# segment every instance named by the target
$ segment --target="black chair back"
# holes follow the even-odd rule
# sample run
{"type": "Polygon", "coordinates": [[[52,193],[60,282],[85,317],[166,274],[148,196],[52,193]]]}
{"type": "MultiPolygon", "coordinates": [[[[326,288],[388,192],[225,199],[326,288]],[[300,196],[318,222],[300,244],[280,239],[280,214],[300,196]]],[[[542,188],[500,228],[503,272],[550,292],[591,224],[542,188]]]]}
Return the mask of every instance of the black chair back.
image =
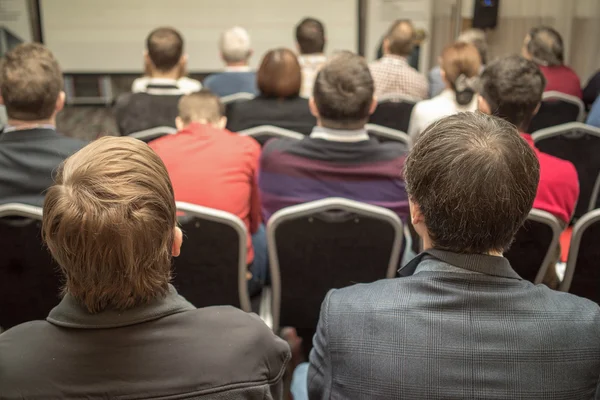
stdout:
{"type": "Polygon", "coordinates": [[[530,124],[528,132],[532,133],[539,130],[567,123],[580,121],[583,117],[584,105],[581,99],[558,92],[546,92],[537,114],[534,117],[530,124]]]}
{"type": "Polygon", "coordinates": [[[375,137],[380,143],[389,142],[398,142],[404,144],[408,149],[412,148],[413,143],[409,135],[404,132],[374,124],[367,124],[365,127],[370,137],[375,137]]]}
{"type": "Polygon", "coordinates": [[[416,103],[413,101],[402,97],[393,98],[380,100],[375,111],[371,116],[369,120],[370,123],[382,126],[404,132],[408,132],[409,124],[412,111],[416,103]]]}
{"type": "Polygon", "coordinates": [[[573,229],[572,237],[564,280],[561,285],[560,289],[591,300],[600,304],[600,269],[598,265],[598,260],[600,260],[600,247],[598,244],[600,241],[600,210],[594,210],[581,218],[576,224],[573,229]]]}
{"type": "Polygon", "coordinates": [[[242,92],[236,93],[231,95],[225,96],[220,99],[225,108],[225,115],[229,120],[231,113],[232,109],[234,105],[239,102],[243,102],[246,101],[251,100],[256,97],[253,93],[242,92]]]}
{"type": "Polygon", "coordinates": [[[176,129],[168,126],[162,126],[160,127],[153,128],[142,131],[136,132],[129,135],[130,136],[138,139],[146,143],[148,143],[156,139],[172,134],[176,133],[177,131],[176,129]]]}
{"type": "Polygon", "coordinates": [[[513,243],[508,251],[504,255],[510,262],[513,269],[523,278],[535,283],[541,283],[545,276],[547,269],[550,265],[557,254],[560,234],[561,234],[561,224],[556,217],[546,212],[534,209],[518,232],[513,243]]]}
{"type": "Polygon", "coordinates": [[[239,135],[244,136],[249,136],[256,140],[262,147],[271,139],[276,138],[287,138],[296,140],[300,140],[305,137],[303,134],[293,131],[277,127],[270,125],[264,125],[256,127],[247,129],[238,132],[239,135]]]}
{"type": "Polygon", "coordinates": [[[114,110],[116,121],[121,135],[125,136],[137,132],[157,127],[165,126],[175,128],[175,120],[178,114],[178,104],[181,94],[160,94],[138,93],[125,93],[117,98],[114,110]]]}
{"type": "Polygon", "coordinates": [[[536,132],[533,136],[536,146],[540,151],[571,162],[575,166],[578,176],[580,188],[580,193],[575,212],[574,217],[579,218],[588,211],[590,200],[596,180],[600,171],[600,136],[600,129],[580,123],[570,123],[536,132]]]}
{"type": "Polygon", "coordinates": [[[28,321],[45,319],[52,308],[60,302],[60,291],[62,280],[58,265],[54,261],[49,252],[42,243],[41,236],[41,218],[42,212],[40,208],[22,205],[9,204],[0,206],[0,235],[3,245],[3,254],[0,258],[0,328],[6,329],[28,321]]]}
{"type": "Polygon", "coordinates": [[[173,284],[179,293],[198,308],[215,305],[230,305],[250,311],[250,307],[246,283],[246,229],[242,221],[235,216],[218,210],[177,202],[180,227],[185,235],[180,256],[174,258],[173,279],[173,284]]]}
{"type": "Polygon", "coordinates": [[[275,331],[281,326],[293,326],[304,340],[305,351],[309,351],[318,320],[321,305],[329,289],[346,287],[358,283],[364,283],[395,276],[398,265],[403,234],[402,222],[391,211],[343,199],[332,198],[287,208],[274,214],[269,222],[267,230],[273,291],[273,324],[275,331]]]}

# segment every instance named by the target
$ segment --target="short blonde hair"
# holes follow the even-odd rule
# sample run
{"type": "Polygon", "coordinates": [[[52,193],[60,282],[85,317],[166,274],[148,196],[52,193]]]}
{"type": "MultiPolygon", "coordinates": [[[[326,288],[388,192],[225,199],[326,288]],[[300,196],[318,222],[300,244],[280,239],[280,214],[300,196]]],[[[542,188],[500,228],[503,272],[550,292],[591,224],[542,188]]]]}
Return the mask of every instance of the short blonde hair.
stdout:
{"type": "Polygon", "coordinates": [[[178,106],[178,115],[184,124],[187,124],[200,121],[206,123],[218,123],[225,113],[224,111],[224,107],[219,98],[219,97],[207,89],[202,89],[201,91],[183,96],[179,101],[178,106]]]}
{"type": "Polygon", "coordinates": [[[44,203],[42,233],[45,242],[64,273],[66,280],[64,292],[73,296],[92,314],[108,308],[125,310],[166,295],[171,275],[171,253],[176,222],[176,209],[173,190],[166,168],[160,158],[144,143],[136,139],[125,137],[105,137],[91,143],[67,159],[59,169],[55,184],[48,191],[44,203]]]}
{"type": "Polygon", "coordinates": [[[223,58],[225,62],[229,63],[242,62],[247,60],[251,54],[251,43],[249,34],[244,28],[237,26],[226,30],[220,38],[219,47],[223,58]]]}

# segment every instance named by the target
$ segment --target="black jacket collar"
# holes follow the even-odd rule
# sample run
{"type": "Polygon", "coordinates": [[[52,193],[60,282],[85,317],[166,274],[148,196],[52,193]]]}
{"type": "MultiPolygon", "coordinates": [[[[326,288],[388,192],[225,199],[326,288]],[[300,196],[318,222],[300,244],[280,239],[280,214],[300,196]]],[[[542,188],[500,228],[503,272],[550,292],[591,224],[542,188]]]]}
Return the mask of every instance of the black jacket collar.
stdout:
{"type": "Polygon", "coordinates": [[[133,325],[161,318],[170,315],[186,311],[196,309],[193,305],[180,296],[172,285],[169,285],[169,291],[165,297],[161,299],[157,299],[150,303],[131,309],[123,311],[107,310],[97,314],[91,314],[70,295],[68,293],[57,306],[52,310],[46,320],[55,325],[68,328],[91,329],[98,329],[113,328],[133,325]]]}
{"type": "Polygon", "coordinates": [[[424,251],[399,270],[398,274],[404,277],[413,275],[419,264],[425,256],[429,256],[456,267],[488,275],[521,280],[523,279],[512,269],[508,260],[504,257],[479,254],[468,254],[458,253],[437,249],[430,249],[424,251]]]}

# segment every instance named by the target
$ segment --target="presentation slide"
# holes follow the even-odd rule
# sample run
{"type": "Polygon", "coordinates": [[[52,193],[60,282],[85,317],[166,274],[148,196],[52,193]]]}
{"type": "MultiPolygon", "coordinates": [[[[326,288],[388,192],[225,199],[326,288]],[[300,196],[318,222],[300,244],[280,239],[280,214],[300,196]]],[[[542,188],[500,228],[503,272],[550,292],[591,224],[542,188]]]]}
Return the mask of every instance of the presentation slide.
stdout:
{"type": "Polygon", "coordinates": [[[338,50],[357,50],[358,38],[358,0],[123,0],[40,0],[41,25],[44,43],[52,50],[59,60],[64,71],[68,73],[137,73],[143,70],[143,55],[146,37],[151,30],[160,26],[172,26],[180,30],[185,39],[185,49],[189,56],[188,67],[189,72],[211,72],[223,68],[218,51],[218,42],[221,32],[233,26],[241,26],[247,29],[251,37],[254,54],[251,60],[251,66],[256,68],[266,50],[277,47],[287,47],[295,50],[295,25],[304,17],[314,17],[322,20],[326,27],[327,43],[326,53],[338,50]]]}

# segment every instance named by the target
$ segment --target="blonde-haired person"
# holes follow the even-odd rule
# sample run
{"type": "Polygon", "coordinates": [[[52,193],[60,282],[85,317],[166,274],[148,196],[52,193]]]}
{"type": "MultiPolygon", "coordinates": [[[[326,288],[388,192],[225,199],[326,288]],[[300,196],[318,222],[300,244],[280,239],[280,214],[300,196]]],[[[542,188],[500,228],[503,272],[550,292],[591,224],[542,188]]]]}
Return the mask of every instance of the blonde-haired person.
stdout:
{"type": "Polygon", "coordinates": [[[45,321],[30,322],[11,328],[0,336],[0,398],[142,398],[269,397],[264,393],[279,393],[279,383],[289,356],[289,346],[274,335],[258,317],[228,306],[197,309],[180,296],[170,283],[172,258],[179,254],[182,243],[182,231],[177,227],[175,201],[167,170],[158,156],[142,141],[124,137],[106,137],[92,143],[66,160],[46,196],[42,229],[45,242],[60,266],[65,279],[64,296],[45,321]]]}
{"type": "Polygon", "coordinates": [[[461,112],[476,111],[477,105],[476,86],[481,66],[480,54],[474,45],[461,42],[457,42],[445,48],[440,59],[442,77],[446,85],[446,89],[436,97],[417,103],[412,112],[408,132],[413,140],[417,139],[419,134],[434,122],[444,117],[461,112]]]}

